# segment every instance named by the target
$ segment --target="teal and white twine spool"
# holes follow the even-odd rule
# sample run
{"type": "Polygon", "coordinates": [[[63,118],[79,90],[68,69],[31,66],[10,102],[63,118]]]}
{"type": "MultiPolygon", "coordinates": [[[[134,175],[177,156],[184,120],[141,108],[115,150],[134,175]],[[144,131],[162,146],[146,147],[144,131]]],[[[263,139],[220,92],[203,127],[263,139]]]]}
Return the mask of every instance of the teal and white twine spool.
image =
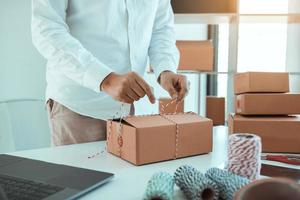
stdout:
{"type": "Polygon", "coordinates": [[[219,196],[218,186],[211,180],[199,171],[193,167],[191,166],[186,165],[179,167],[176,171],[174,175],[175,182],[178,186],[183,192],[187,198],[189,200],[217,200],[219,196]]]}
{"type": "Polygon", "coordinates": [[[244,186],[250,183],[250,180],[227,171],[216,168],[210,168],[205,174],[205,176],[209,178],[217,184],[220,193],[220,197],[224,200],[232,200],[235,192],[236,192],[244,186]]]}
{"type": "Polygon", "coordinates": [[[174,181],[173,176],[166,172],[157,172],[159,173],[155,173],[148,182],[146,191],[143,199],[146,200],[173,200],[174,186],[174,181]]]}

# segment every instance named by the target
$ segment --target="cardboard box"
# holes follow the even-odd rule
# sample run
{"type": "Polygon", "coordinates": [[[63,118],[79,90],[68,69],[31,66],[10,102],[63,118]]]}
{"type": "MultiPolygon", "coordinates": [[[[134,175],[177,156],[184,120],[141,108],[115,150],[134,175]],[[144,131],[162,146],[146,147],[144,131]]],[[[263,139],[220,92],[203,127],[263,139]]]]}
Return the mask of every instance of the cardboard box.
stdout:
{"type": "Polygon", "coordinates": [[[206,99],[206,117],[212,119],[213,121],[213,125],[224,125],[225,123],[225,98],[223,97],[207,96],[206,99]]]}
{"type": "Polygon", "coordinates": [[[123,119],[121,131],[118,131],[119,126],[119,122],[109,120],[107,123],[108,147],[108,151],[113,154],[136,165],[140,165],[179,158],[212,152],[212,121],[209,119],[201,117],[193,113],[183,113],[185,114],[167,115],[130,116],[123,119]]]}
{"type": "Polygon", "coordinates": [[[184,101],[178,102],[178,103],[174,101],[170,98],[159,98],[159,113],[164,114],[182,113],[184,112],[184,101]]]}
{"type": "Polygon", "coordinates": [[[177,41],[176,44],[180,52],[180,60],[178,70],[186,70],[205,71],[212,71],[213,69],[214,50],[213,45],[211,41],[177,41]]]}
{"type": "Polygon", "coordinates": [[[288,73],[264,72],[246,72],[244,73],[240,73],[235,75],[234,78],[234,90],[235,94],[248,93],[267,93],[271,92],[276,93],[284,93],[289,92],[289,77],[288,73]]]}
{"type": "Polygon", "coordinates": [[[250,115],[281,115],[300,114],[300,94],[293,94],[285,93],[287,94],[269,93],[255,93],[253,94],[240,94],[235,97],[235,111],[237,114],[250,115]]]}
{"type": "Polygon", "coordinates": [[[300,132],[299,134],[300,126],[300,116],[275,116],[271,117],[263,116],[259,117],[255,116],[243,116],[235,114],[230,114],[228,118],[228,129],[230,134],[235,133],[252,133],[257,135],[261,137],[262,141],[262,151],[265,152],[296,153],[300,153],[300,132]]]}
{"type": "Polygon", "coordinates": [[[235,0],[173,0],[171,1],[174,12],[175,13],[236,13],[237,9],[237,1],[235,0]]]}

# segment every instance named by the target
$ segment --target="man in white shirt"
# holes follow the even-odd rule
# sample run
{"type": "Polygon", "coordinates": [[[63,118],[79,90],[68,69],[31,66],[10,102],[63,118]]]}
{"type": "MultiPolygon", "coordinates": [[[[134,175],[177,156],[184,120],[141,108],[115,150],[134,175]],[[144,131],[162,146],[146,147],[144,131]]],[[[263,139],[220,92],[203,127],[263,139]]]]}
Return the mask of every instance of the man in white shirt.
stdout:
{"type": "Polygon", "coordinates": [[[47,84],[46,97],[53,144],[58,145],[103,140],[106,136],[105,120],[111,118],[129,114],[133,103],[146,95],[151,103],[155,103],[155,98],[149,86],[143,78],[146,69],[148,58],[158,81],[163,88],[168,91],[171,97],[181,102],[187,91],[186,80],[185,76],[175,74],[179,58],[179,54],[175,44],[175,39],[173,27],[174,16],[169,0],[32,0],[32,40],[38,50],[47,60],[47,84]],[[120,104],[124,104],[123,109],[120,114],[120,104]]]}

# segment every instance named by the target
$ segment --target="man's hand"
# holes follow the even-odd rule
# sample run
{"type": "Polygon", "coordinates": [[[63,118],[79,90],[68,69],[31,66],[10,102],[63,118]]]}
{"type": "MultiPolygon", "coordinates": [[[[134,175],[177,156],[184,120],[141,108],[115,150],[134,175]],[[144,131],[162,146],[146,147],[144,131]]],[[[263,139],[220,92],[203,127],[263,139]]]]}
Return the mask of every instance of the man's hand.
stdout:
{"type": "Polygon", "coordinates": [[[126,103],[131,104],[135,101],[139,101],[138,100],[146,95],[148,96],[149,100],[152,104],[155,103],[155,98],[152,92],[150,87],[139,75],[134,72],[130,72],[124,75],[119,75],[115,73],[110,74],[103,80],[101,86],[100,84],[100,89],[108,94],[118,101],[126,103]]]}
{"type": "Polygon", "coordinates": [[[172,98],[173,99],[177,99],[178,102],[184,99],[188,92],[188,85],[186,77],[187,76],[176,74],[170,71],[166,71],[161,73],[159,80],[160,85],[169,93],[172,98]]]}

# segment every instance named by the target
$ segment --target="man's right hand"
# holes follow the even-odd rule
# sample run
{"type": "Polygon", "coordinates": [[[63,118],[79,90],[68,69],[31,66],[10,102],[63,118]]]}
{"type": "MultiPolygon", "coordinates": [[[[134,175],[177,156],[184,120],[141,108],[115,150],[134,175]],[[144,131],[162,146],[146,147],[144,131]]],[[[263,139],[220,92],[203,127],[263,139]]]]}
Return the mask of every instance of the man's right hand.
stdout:
{"type": "Polygon", "coordinates": [[[155,103],[155,98],[152,92],[150,87],[139,75],[134,72],[130,72],[124,75],[119,75],[115,73],[112,73],[107,76],[102,82],[100,86],[100,89],[108,94],[118,101],[126,103],[131,104],[135,101],[137,101],[141,98],[142,98],[146,95],[147,95],[149,100],[152,104],[155,103]]]}

